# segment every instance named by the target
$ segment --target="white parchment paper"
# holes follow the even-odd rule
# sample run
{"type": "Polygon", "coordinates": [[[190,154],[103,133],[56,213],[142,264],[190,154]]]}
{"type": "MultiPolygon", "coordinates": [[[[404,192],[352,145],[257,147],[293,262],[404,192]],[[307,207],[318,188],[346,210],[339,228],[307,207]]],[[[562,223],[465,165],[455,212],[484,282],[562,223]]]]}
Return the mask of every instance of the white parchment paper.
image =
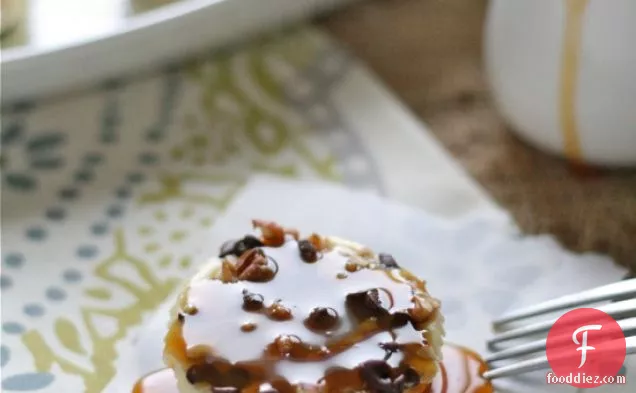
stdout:
{"type": "MultiPolygon", "coordinates": [[[[249,233],[251,218],[275,220],[287,226],[296,227],[303,233],[317,232],[345,237],[368,245],[377,251],[392,253],[398,262],[427,281],[430,292],[441,300],[446,323],[448,341],[468,346],[482,353],[486,353],[485,340],[490,336],[490,320],[511,308],[621,279],[625,272],[606,257],[592,254],[578,255],[565,251],[549,236],[524,237],[520,235],[505,213],[489,211],[453,220],[439,218],[428,213],[383,199],[375,195],[354,191],[330,184],[260,177],[254,179],[210,231],[208,243],[202,248],[201,261],[215,254],[222,241],[249,233]]],[[[161,367],[160,357],[166,312],[165,306],[150,323],[140,338],[141,357],[139,361],[144,372],[161,367]]],[[[547,386],[544,381],[546,370],[517,380],[500,382],[500,391],[549,391],[570,392],[576,389],[562,386],[547,386]]]]}

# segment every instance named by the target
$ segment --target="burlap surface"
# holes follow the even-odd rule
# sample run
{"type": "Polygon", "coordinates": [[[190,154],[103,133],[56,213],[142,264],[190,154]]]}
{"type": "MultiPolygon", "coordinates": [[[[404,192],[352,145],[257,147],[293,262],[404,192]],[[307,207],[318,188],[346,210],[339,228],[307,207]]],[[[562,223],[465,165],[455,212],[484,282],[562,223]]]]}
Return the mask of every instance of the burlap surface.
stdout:
{"type": "Polygon", "coordinates": [[[523,230],[528,233],[553,233],[567,247],[576,251],[594,251],[609,254],[619,263],[636,269],[636,170],[604,170],[581,174],[559,159],[540,152],[516,139],[509,131],[493,105],[482,69],[481,56],[481,36],[486,6],[486,0],[385,0],[363,2],[319,21],[377,73],[416,114],[423,119],[452,155],[462,163],[465,169],[479,181],[501,205],[512,213],[523,230]]]}

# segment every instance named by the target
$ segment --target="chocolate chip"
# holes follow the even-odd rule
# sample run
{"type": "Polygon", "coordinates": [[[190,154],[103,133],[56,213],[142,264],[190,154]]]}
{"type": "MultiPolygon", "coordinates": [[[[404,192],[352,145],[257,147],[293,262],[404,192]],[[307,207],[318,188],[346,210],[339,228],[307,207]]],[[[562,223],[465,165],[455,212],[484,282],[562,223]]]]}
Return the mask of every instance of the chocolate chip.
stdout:
{"type": "Polygon", "coordinates": [[[224,242],[221,247],[220,249],[219,258],[223,258],[229,255],[233,255],[234,254],[235,246],[237,242],[236,240],[229,240],[225,242],[224,242]]]}
{"type": "Polygon", "coordinates": [[[329,330],[336,326],[339,320],[338,312],[332,308],[319,307],[313,309],[310,314],[305,320],[305,324],[308,328],[312,330],[323,331],[329,330]]]}
{"type": "Polygon", "coordinates": [[[219,377],[219,372],[213,365],[209,364],[195,364],[189,368],[186,372],[186,377],[189,383],[194,385],[195,384],[203,382],[209,382],[219,377]]]}
{"type": "Polygon", "coordinates": [[[198,383],[207,383],[213,386],[213,389],[224,388],[233,388],[239,390],[248,385],[250,381],[250,376],[248,371],[225,362],[217,363],[208,363],[196,364],[190,367],[186,372],[186,377],[189,383],[194,385],[198,383]],[[221,370],[228,370],[226,371],[219,371],[221,370]],[[220,366],[217,368],[217,364],[220,366]]]}
{"type": "Polygon", "coordinates": [[[391,315],[391,322],[390,324],[391,328],[397,328],[405,326],[409,321],[410,319],[409,315],[407,313],[397,312],[391,315]]]}
{"type": "Polygon", "coordinates": [[[251,293],[244,289],[243,294],[243,309],[246,311],[260,311],[263,307],[264,299],[262,295],[258,294],[251,293]]]}
{"type": "Polygon", "coordinates": [[[226,241],[221,247],[219,257],[222,258],[229,255],[233,255],[239,257],[246,251],[254,248],[263,246],[264,244],[256,237],[252,235],[247,235],[239,240],[234,240],[226,241]]]}
{"type": "Polygon", "coordinates": [[[378,317],[386,315],[388,312],[381,307],[379,299],[379,295],[377,289],[374,289],[366,291],[349,294],[346,297],[346,305],[349,311],[360,321],[368,319],[372,317],[378,317]]]}
{"type": "Polygon", "coordinates": [[[219,385],[231,386],[236,387],[240,389],[248,385],[250,381],[250,375],[248,371],[244,369],[236,367],[234,367],[222,377],[224,377],[219,385]]]}
{"type": "Polygon", "coordinates": [[[246,235],[244,238],[237,242],[235,249],[235,253],[239,256],[244,252],[251,249],[265,245],[256,237],[252,235],[246,235]]]}
{"type": "Polygon", "coordinates": [[[378,257],[379,257],[379,261],[381,265],[385,268],[399,268],[399,266],[392,255],[384,253],[380,253],[378,257]]]}
{"type": "Polygon", "coordinates": [[[312,263],[317,261],[318,257],[318,253],[314,246],[310,241],[306,240],[302,240],[298,242],[298,246],[302,260],[308,263],[312,263]]]}
{"type": "Polygon", "coordinates": [[[391,368],[385,361],[372,360],[364,363],[360,366],[360,377],[365,383],[368,390],[373,393],[398,393],[395,388],[391,379],[391,368]]]}

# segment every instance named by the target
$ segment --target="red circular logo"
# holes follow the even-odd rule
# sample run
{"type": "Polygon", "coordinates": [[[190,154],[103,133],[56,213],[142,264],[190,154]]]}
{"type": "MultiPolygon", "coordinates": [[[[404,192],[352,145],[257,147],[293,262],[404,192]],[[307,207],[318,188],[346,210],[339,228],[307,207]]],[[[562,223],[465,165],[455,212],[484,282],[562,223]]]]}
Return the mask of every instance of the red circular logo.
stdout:
{"type": "Polygon", "coordinates": [[[590,308],[580,308],[568,312],[557,320],[548,333],[546,345],[546,355],[555,377],[559,383],[566,383],[578,388],[598,387],[612,380],[619,372],[625,360],[626,354],[626,344],[625,337],[618,323],[609,315],[599,310],[590,308]]]}

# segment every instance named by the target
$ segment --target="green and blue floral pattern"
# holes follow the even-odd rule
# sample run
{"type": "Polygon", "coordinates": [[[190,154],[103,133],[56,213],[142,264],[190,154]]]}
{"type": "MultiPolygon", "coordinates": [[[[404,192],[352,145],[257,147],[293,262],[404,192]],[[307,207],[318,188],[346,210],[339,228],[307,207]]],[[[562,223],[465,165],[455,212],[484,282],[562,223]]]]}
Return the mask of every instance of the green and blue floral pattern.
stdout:
{"type": "Polygon", "coordinates": [[[216,53],[209,58],[130,83],[111,81],[101,89],[58,101],[25,105],[3,112],[2,145],[2,269],[0,280],[3,301],[1,358],[3,391],[114,393],[113,387],[131,378],[125,368],[136,329],[191,271],[204,255],[207,231],[253,173],[269,173],[281,176],[324,179],[382,190],[372,162],[360,143],[340,120],[338,110],[330,102],[328,93],[350,66],[347,56],[318,32],[311,29],[298,29],[230,52],[216,53]]]}

